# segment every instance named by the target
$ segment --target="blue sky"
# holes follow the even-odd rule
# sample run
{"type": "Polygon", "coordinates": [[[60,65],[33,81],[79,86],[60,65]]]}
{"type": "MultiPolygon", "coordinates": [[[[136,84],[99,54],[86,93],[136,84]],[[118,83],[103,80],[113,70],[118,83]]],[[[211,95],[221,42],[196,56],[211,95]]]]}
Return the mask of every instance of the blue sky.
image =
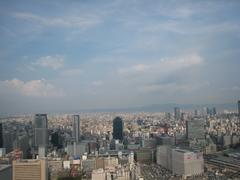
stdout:
{"type": "Polygon", "coordinates": [[[240,96],[240,20],[240,4],[239,0],[201,1],[173,1],[123,0],[99,1],[75,0],[41,1],[24,0],[20,1],[0,1],[0,112],[26,112],[85,109],[131,107],[153,104],[176,103],[220,103],[235,102],[240,96]]]}

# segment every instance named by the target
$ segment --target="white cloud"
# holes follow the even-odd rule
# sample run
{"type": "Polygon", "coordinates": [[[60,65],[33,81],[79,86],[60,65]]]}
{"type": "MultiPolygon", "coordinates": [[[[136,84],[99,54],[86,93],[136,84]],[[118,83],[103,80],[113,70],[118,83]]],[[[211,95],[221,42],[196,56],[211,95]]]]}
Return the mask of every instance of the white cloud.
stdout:
{"type": "Polygon", "coordinates": [[[31,23],[35,23],[38,25],[52,27],[63,27],[67,28],[76,27],[83,29],[85,29],[93,26],[102,22],[101,21],[98,16],[85,15],[80,17],[78,16],[74,16],[56,17],[49,17],[41,16],[30,13],[22,12],[17,12],[19,13],[14,13],[13,16],[18,19],[20,19],[31,22],[31,23]]]}
{"type": "Polygon", "coordinates": [[[63,95],[63,93],[59,90],[52,84],[43,79],[39,80],[35,80],[27,81],[25,82],[18,79],[13,79],[11,80],[6,80],[1,82],[2,85],[4,85],[4,87],[9,89],[10,91],[14,91],[19,93],[24,96],[37,97],[58,97],[63,95]]]}
{"type": "Polygon", "coordinates": [[[238,86],[233,86],[231,89],[234,91],[240,91],[240,87],[238,86]]]}
{"type": "Polygon", "coordinates": [[[240,86],[233,86],[231,87],[226,87],[220,88],[220,90],[225,91],[232,91],[235,92],[233,91],[237,92],[240,91],[240,86]]]}
{"type": "Polygon", "coordinates": [[[157,84],[145,85],[139,88],[139,91],[142,92],[147,93],[162,92],[167,93],[186,92],[190,92],[206,86],[208,86],[210,85],[209,82],[205,81],[206,82],[197,83],[193,83],[189,84],[185,83],[181,84],[177,83],[157,84]]]}
{"type": "Polygon", "coordinates": [[[195,34],[199,34],[218,33],[238,33],[240,28],[240,26],[239,22],[225,22],[213,23],[209,24],[205,22],[201,21],[194,21],[194,26],[192,21],[191,23],[187,22],[174,20],[169,20],[167,21],[161,22],[145,25],[145,27],[140,30],[141,32],[154,33],[158,33],[162,31],[167,31],[182,34],[189,34],[187,35],[195,34]]]}
{"type": "Polygon", "coordinates": [[[122,68],[118,70],[118,73],[122,76],[130,77],[133,76],[140,75],[138,76],[145,75],[152,75],[152,76],[168,74],[181,69],[186,68],[197,65],[201,64],[203,62],[203,58],[197,54],[195,53],[182,57],[172,58],[168,58],[160,59],[159,61],[149,64],[137,64],[130,67],[122,68]]]}
{"type": "Polygon", "coordinates": [[[60,55],[57,55],[53,56],[45,56],[38,59],[34,64],[34,65],[38,65],[44,67],[50,68],[56,70],[64,67],[64,57],[60,55]]]}
{"type": "Polygon", "coordinates": [[[103,84],[103,82],[101,81],[93,81],[92,84],[94,86],[102,86],[103,84]]]}
{"type": "Polygon", "coordinates": [[[78,76],[82,74],[83,72],[83,70],[79,68],[74,68],[72,69],[67,69],[61,72],[62,77],[63,76],[68,76],[66,77],[73,76],[78,76]]]}
{"type": "Polygon", "coordinates": [[[158,84],[148,85],[144,86],[139,89],[142,92],[149,93],[162,91],[163,92],[171,92],[175,91],[173,92],[179,91],[177,92],[182,91],[189,91],[193,89],[193,88],[192,84],[191,86],[187,85],[179,85],[175,83],[170,83],[168,84],[158,84]]]}

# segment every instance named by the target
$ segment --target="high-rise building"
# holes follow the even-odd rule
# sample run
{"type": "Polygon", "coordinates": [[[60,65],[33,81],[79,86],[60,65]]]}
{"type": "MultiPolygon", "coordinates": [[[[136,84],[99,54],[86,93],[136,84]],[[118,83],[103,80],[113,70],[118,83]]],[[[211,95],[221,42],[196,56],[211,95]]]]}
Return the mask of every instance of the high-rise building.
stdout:
{"type": "Polygon", "coordinates": [[[171,155],[172,157],[171,147],[168,145],[161,145],[157,147],[157,148],[156,156],[157,164],[159,164],[167,169],[172,170],[172,159],[171,155]]]}
{"type": "Polygon", "coordinates": [[[217,112],[215,107],[213,107],[212,110],[212,116],[216,116],[217,112]]]}
{"type": "Polygon", "coordinates": [[[174,110],[174,116],[175,120],[180,120],[181,116],[180,109],[179,107],[175,107],[174,110]]]}
{"type": "Polygon", "coordinates": [[[68,144],[66,148],[66,151],[68,155],[73,156],[82,156],[84,153],[89,152],[88,145],[88,143],[87,142],[75,143],[75,142],[72,144],[68,144]]]}
{"type": "Polygon", "coordinates": [[[196,120],[190,120],[186,121],[186,133],[187,139],[204,139],[205,137],[205,120],[203,119],[198,119],[196,120]]]}
{"type": "Polygon", "coordinates": [[[34,120],[35,139],[35,145],[36,147],[43,146],[47,146],[48,142],[48,123],[47,114],[36,114],[34,120]]]}
{"type": "Polygon", "coordinates": [[[30,147],[29,144],[29,138],[28,136],[24,134],[25,135],[18,135],[14,141],[13,146],[14,149],[19,149],[17,148],[21,149],[21,150],[23,154],[22,153],[23,158],[27,158],[28,151],[30,147]]]}
{"type": "Polygon", "coordinates": [[[59,131],[56,131],[52,133],[51,136],[51,142],[53,146],[58,148],[58,149],[63,147],[63,139],[59,131]]]}
{"type": "Polygon", "coordinates": [[[194,152],[187,150],[181,149],[175,148],[177,149],[172,149],[172,170],[173,174],[182,175],[186,177],[186,176],[199,175],[203,173],[204,173],[204,163],[203,156],[201,152],[194,152]]]}
{"type": "Polygon", "coordinates": [[[1,122],[0,125],[0,148],[3,148],[3,126],[1,122]]]}
{"type": "Polygon", "coordinates": [[[216,116],[217,112],[215,107],[209,108],[208,106],[207,109],[207,115],[209,115],[211,117],[216,116]]]}
{"type": "Polygon", "coordinates": [[[238,102],[238,115],[240,118],[240,99],[238,102]]]}
{"type": "Polygon", "coordinates": [[[78,143],[80,139],[80,119],[79,115],[73,115],[72,124],[73,131],[72,133],[72,137],[73,137],[75,142],[78,143]]]}
{"type": "Polygon", "coordinates": [[[8,130],[4,130],[3,143],[3,147],[6,148],[6,153],[8,153],[12,151],[13,151],[13,143],[16,138],[16,132],[11,129],[6,129],[8,130]]]}
{"type": "Polygon", "coordinates": [[[122,141],[123,139],[123,125],[124,127],[123,121],[120,117],[116,117],[113,121],[113,139],[117,139],[122,141]]]}
{"type": "Polygon", "coordinates": [[[194,116],[197,117],[198,115],[198,110],[196,108],[194,111],[194,116]]]}
{"type": "Polygon", "coordinates": [[[14,161],[12,162],[13,174],[13,180],[47,180],[47,169],[46,160],[17,160],[19,161],[14,161]]]}

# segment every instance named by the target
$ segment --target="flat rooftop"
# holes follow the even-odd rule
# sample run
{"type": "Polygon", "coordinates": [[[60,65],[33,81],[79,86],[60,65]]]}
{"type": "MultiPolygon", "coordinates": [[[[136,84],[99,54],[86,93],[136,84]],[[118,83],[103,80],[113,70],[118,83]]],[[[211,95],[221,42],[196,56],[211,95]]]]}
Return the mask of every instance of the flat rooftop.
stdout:
{"type": "Polygon", "coordinates": [[[4,164],[0,164],[0,171],[2,171],[6,169],[11,167],[11,165],[4,164]]]}

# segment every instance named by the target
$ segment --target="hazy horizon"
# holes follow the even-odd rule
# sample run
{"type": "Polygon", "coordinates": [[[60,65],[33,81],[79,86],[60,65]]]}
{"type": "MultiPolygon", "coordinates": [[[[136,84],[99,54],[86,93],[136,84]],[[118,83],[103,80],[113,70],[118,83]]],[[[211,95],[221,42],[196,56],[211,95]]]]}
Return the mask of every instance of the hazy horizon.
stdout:
{"type": "Polygon", "coordinates": [[[167,104],[171,103],[182,104],[215,104],[236,103],[240,98],[240,55],[240,1],[189,1],[152,1],[152,3],[146,0],[134,1],[121,0],[85,1],[49,1],[45,0],[36,2],[28,0],[18,1],[0,1],[0,113],[46,111],[86,109],[109,109],[129,108],[147,106],[154,104],[167,104]]]}

